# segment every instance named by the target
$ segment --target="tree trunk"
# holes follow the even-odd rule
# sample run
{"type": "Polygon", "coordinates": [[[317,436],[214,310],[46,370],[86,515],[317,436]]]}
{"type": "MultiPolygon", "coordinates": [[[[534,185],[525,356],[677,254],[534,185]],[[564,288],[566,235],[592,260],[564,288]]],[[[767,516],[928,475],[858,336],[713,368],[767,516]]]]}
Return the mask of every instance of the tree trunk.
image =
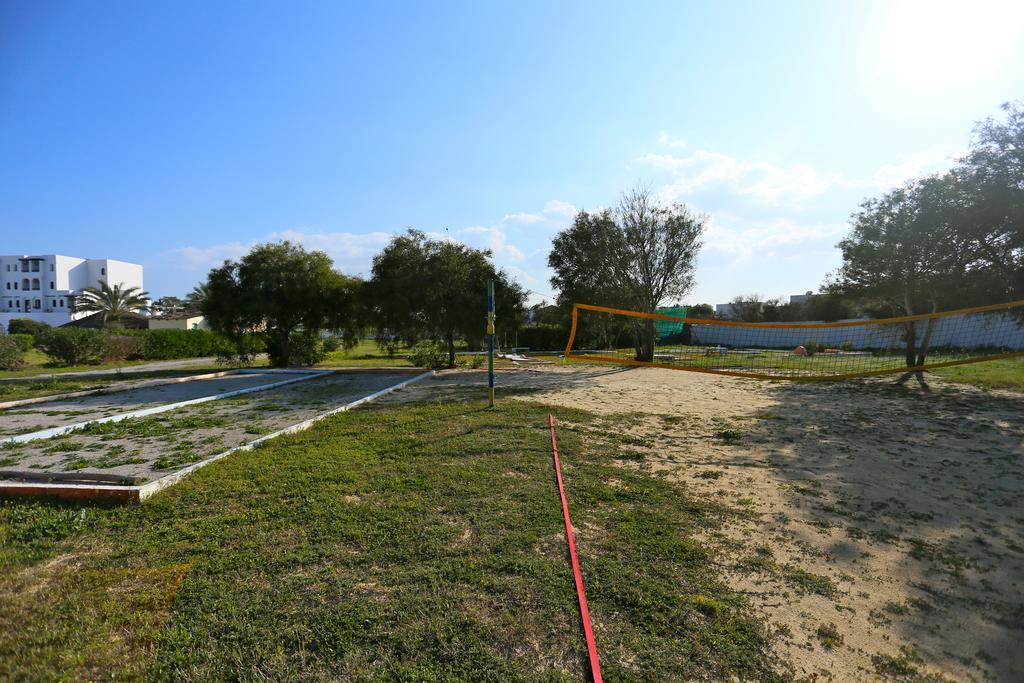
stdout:
{"type": "Polygon", "coordinates": [[[456,366],[456,359],[454,339],[454,334],[450,332],[447,336],[448,354],[448,365],[449,369],[454,369],[456,366]]]}
{"type": "Polygon", "coordinates": [[[644,326],[643,346],[644,352],[644,360],[647,362],[653,362],[656,339],[656,325],[654,319],[646,319],[644,326]]]}

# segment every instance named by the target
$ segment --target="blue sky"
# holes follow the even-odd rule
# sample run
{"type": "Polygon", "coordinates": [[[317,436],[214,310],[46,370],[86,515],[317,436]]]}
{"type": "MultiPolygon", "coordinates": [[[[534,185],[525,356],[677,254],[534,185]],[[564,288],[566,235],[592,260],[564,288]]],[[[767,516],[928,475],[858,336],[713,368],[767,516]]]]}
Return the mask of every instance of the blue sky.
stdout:
{"type": "Polygon", "coordinates": [[[108,257],[143,263],[152,295],[184,294],[225,258],[239,257],[252,243],[288,237],[327,251],[345,273],[367,274],[372,256],[393,234],[410,226],[494,250],[498,262],[541,298],[552,294],[545,262],[551,238],[576,211],[613,205],[621,191],[639,183],[712,217],[690,301],[720,303],[738,294],[786,295],[816,288],[841,259],[835,247],[859,203],[910,177],[945,168],[968,144],[973,122],[998,113],[999,103],[1024,97],[1024,11],[1019,3],[866,2],[468,3],[42,2],[0,4],[0,252],[108,257]]]}

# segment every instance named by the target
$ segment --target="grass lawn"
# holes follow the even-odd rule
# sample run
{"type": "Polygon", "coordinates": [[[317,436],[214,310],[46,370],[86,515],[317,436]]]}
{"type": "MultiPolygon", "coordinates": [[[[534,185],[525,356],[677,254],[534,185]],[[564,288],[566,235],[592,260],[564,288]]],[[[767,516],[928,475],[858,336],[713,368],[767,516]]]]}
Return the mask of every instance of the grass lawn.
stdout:
{"type": "Polygon", "coordinates": [[[989,361],[942,368],[932,371],[937,375],[950,381],[967,383],[989,388],[998,388],[1024,391],[1024,357],[1013,358],[989,361]]]}
{"type": "Polygon", "coordinates": [[[389,357],[387,353],[381,350],[373,340],[360,340],[356,346],[350,349],[343,349],[330,353],[327,359],[319,364],[318,367],[332,368],[351,367],[413,367],[408,358],[408,348],[398,348],[394,357],[389,357]]]}
{"type": "MultiPolygon", "coordinates": [[[[507,399],[489,411],[481,401],[444,401],[401,406],[375,406],[332,418],[312,429],[215,463],[140,506],[109,508],[6,501],[0,512],[0,679],[128,679],[584,680],[585,653],[552,468],[546,406],[507,399]]],[[[719,581],[716,557],[694,538],[742,512],[692,499],[677,486],[615,464],[636,458],[609,422],[588,413],[558,408],[559,447],[603,669],[608,680],[769,680],[786,677],[772,667],[767,626],[752,616],[744,598],[719,581]]]]}
{"type": "Polygon", "coordinates": [[[53,363],[49,357],[37,349],[32,348],[25,354],[24,359],[27,366],[15,371],[0,371],[0,379],[6,378],[29,377],[42,374],[73,372],[83,372],[133,366],[155,361],[120,361],[115,363],[68,366],[60,366],[53,363]]]}

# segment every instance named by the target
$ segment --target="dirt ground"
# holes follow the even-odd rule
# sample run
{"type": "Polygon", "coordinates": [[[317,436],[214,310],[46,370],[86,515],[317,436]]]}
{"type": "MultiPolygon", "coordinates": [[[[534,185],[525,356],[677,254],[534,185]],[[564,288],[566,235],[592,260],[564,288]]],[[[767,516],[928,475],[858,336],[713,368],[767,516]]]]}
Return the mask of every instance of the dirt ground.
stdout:
{"type": "MultiPolygon", "coordinates": [[[[879,380],[808,384],[737,379],[662,369],[547,366],[498,375],[498,387],[532,390],[515,397],[586,409],[611,416],[636,439],[635,455],[627,464],[679,482],[694,496],[716,500],[742,511],[723,533],[704,540],[722,550],[723,570],[733,587],[744,592],[777,632],[778,653],[800,677],[812,680],[843,680],[912,675],[938,680],[1024,681],[1024,423],[1024,394],[984,390],[932,380],[932,393],[879,380]]],[[[467,385],[485,387],[485,373],[453,372],[439,374],[390,400],[436,399],[467,385]]]]}

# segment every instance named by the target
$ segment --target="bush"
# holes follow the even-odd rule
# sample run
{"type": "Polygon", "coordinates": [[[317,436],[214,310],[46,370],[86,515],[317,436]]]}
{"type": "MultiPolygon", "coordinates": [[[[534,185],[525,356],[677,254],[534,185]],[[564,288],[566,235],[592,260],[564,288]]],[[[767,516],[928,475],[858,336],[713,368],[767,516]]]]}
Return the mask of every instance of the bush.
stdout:
{"type": "Polygon", "coordinates": [[[34,337],[32,334],[20,333],[12,333],[7,336],[14,341],[19,347],[22,352],[26,353],[32,349],[34,345],[34,337]]]}
{"type": "MultiPolygon", "coordinates": [[[[324,360],[327,355],[324,342],[317,333],[302,332],[292,334],[289,343],[289,351],[288,366],[312,366],[324,360]]],[[[270,360],[276,365],[273,358],[270,360]]]]}
{"type": "Polygon", "coordinates": [[[803,345],[806,351],[806,355],[810,357],[829,348],[825,343],[809,340],[803,345]]]}
{"type": "Polygon", "coordinates": [[[148,360],[168,360],[184,358],[193,358],[217,355],[219,341],[213,333],[203,330],[146,330],[136,334],[141,338],[140,356],[148,360]]]}
{"type": "Polygon", "coordinates": [[[442,369],[447,367],[448,363],[448,355],[446,347],[442,344],[430,341],[424,341],[418,343],[412,347],[408,356],[411,363],[415,366],[433,369],[442,369]]]}
{"type": "Polygon", "coordinates": [[[216,335],[217,343],[217,360],[224,364],[233,364],[243,366],[249,366],[257,354],[265,352],[266,348],[265,341],[261,335],[255,334],[245,334],[236,342],[220,335],[216,335]]]}
{"type": "Polygon", "coordinates": [[[108,341],[108,336],[99,330],[80,328],[51,328],[36,337],[37,346],[45,353],[58,363],[64,365],[74,365],[88,363],[99,363],[103,358],[106,352],[108,341]]]}
{"type": "Polygon", "coordinates": [[[0,336],[0,369],[9,371],[19,369],[24,363],[23,357],[24,353],[17,341],[13,340],[11,335],[0,336]]]}
{"type": "Polygon", "coordinates": [[[342,340],[334,336],[323,338],[322,346],[324,353],[332,353],[339,350],[342,345],[342,340]]]}
{"type": "Polygon", "coordinates": [[[110,334],[107,339],[107,347],[103,358],[104,362],[117,362],[127,360],[133,360],[141,358],[142,341],[140,338],[133,336],[110,334]]]}
{"type": "Polygon", "coordinates": [[[52,327],[48,324],[28,318],[15,318],[9,321],[7,330],[9,334],[27,334],[36,336],[52,327]]]}

